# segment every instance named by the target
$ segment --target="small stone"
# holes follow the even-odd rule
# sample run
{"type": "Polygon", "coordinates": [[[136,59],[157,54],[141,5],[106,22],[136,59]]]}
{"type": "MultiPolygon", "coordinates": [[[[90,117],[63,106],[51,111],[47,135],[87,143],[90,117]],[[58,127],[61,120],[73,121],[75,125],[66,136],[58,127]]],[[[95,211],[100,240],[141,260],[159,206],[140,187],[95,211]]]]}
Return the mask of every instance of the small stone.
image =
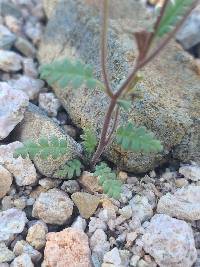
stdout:
{"type": "Polygon", "coordinates": [[[85,171],[84,171],[79,179],[80,184],[82,185],[84,189],[90,193],[93,193],[98,192],[102,193],[102,188],[98,183],[98,177],[95,176],[94,177],[92,173],[85,171]]]}
{"type": "Polygon", "coordinates": [[[131,258],[130,262],[130,266],[135,267],[137,267],[137,264],[140,258],[141,257],[137,255],[133,255],[131,258]]]}
{"type": "Polygon", "coordinates": [[[129,232],[128,234],[127,232],[126,239],[127,243],[126,244],[126,248],[127,248],[131,247],[133,243],[136,239],[138,235],[138,233],[136,232],[129,232]]]}
{"type": "Polygon", "coordinates": [[[160,198],[157,208],[157,212],[160,213],[166,214],[173,217],[180,219],[192,221],[196,220],[200,220],[200,186],[196,186],[190,185],[190,186],[183,188],[177,190],[174,194],[168,193],[160,198]]]}
{"type": "Polygon", "coordinates": [[[37,250],[39,250],[45,246],[46,242],[46,234],[48,233],[48,229],[45,223],[41,221],[38,221],[28,229],[28,233],[26,239],[27,242],[33,247],[37,250]]]}
{"type": "Polygon", "coordinates": [[[12,196],[5,196],[1,201],[2,207],[2,211],[4,211],[10,209],[14,207],[13,200],[12,196]]]}
{"type": "Polygon", "coordinates": [[[24,117],[24,113],[26,108],[28,105],[28,98],[25,93],[13,90],[8,84],[4,82],[0,82],[0,140],[6,138],[18,123],[21,122],[24,117]]]}
{"type": "Polygon", "coordinates": [[[54,188],[58,187],[61,182],[62,181],[58,179],[44,178],[39,180],[39,184],[44,188],[48,190],[54,188]]]}
{"type": "Polygon", "coordinates": [[[47,241],[44,253],[44,262],[45,266],[52,267],[58,266],[75,267],[92,267],[90,257],[90,250],[88,242],[88,238],[86,234],[82,231],[75,229],[71,228],[67,228],[62,231],[57,233],[51,233],[47,234],[47,241]]]}
{"type": "Polygon", "coordinates": [[[31,39],[35,45],[39,43],[41,39],[42,34],[42,30],[41,23],[40,23],[36,21],[33,21],[29,20],[25,23],[24,27],[25,35],[26,33],[27,37],[31,39]]]}
{"type": "Polygon", "coordinates": [[[24,55],[28,57],[34,57],[36,53],[36,49],[35,48],[27,39],[20,37],[18,37],[15,43],[15,45],[16,49],[24,55]]]}
{"type": "Polygon", "coordinates": [[[121,209],[119,209],[119,214],[126,218],[126,219],[130,219],[132,216],[132,207],[129,205],[126,206],[121,209]]]}
{"type": "Polygon", "coordinates": [[[118,177],[124,184],[128,178],[128,174],[126,172],[122,171],[121,171],[118,173],[118,177]]]}
{"type": "Polygon", "coordinates": [[[18,198],[13,201],[14,206],[18,209],[23,210],[26,206],[26,198],[20,197],[22,198],[18,198]]]}
{"type": "Polygon", "coordinates": [[[105,233],[102,229],[97,229],[91,237],[90,240],[90,247],[92,251],[92,252],[97,254],[100,260],[103,260],[103,256],[104,256],[106,252],[108,252],[110,248],[110,244],[107,240],[107,237],[105,233]]]}
{"type": "Polygon", "coordinates": [[[153,267],[153,266],[148,264],[145,260],[141,259],[141,261],[140,259],[137,265],[137,267],[151,267],[149,266],[153,267]]]}
{"type": "Polygon", "coordinates": [[[32,100],[36,99],[40,91],[43,87],[45,82],[39,79],[35,79],[27,76],[21,76],[19,79],[15,80],[9,80],[8,83],[13,89],[20,90],[24,92],[29,98],[31,100],[32,100]]]}
{"type": "Polygon", "coordinates": [[[22,240],[21,241],[17,241],[14,247],[13,251],[17,257],[18,256],[24,254],[24,253],[29,255],[32,261],[35,263],[40,261],[42,257],[42,255],[39,251],[35,250],[31,245],[29,245],[26,241],[22,240]]]}
{"type": "Polygon", "coordinates": [[[22,69],[22,60],[21,56],[14,52],[2,50],[0,48],[0,70],[7,72],[14,72],[18,71],[22,69]]]}
{"type": "Polygon", "coordinates": [[[54,93],[40,93],[39,96],[39,107],[44,110],[46,111],[49,116],[56,117],[59,109],[60,109],[61,105],[60,101],[57,98],[54,93]]]}
{"type": "Polygon", "coordinates": [[[13,208],[10,209],[2,212],[0,212],[0,241],[6,241],[10,239],[15,234],[21,233],[24,229],[27,220],[25,212],[22,211],[14,208],[13,208]]]}
{"type": "Polygon", "coordinates": [[[78,216],[75,220],[71,226],[73,228],[79,230],[85,231],[86,227],[87,227],[87,223],[85,219],[84,219],[80,216],[78,216]]]}
{"type": "Polygon", "coordinates": [[[93,215],[97,208],[99,204],[100,199],[97,197],[93,195],[83,192],[75,192],[71,197],[73,201],[77,207],[82,217],[86,219],[90,218],[93,215]]]}
{"type": "Polygon", "coordinates": [[[188,181],[186,179],[182,178],[178,179],[176,179],[175,182],[176,186],[180,188],[183,187],[187,186],[188,185],[188,181]]]}
{"type": "Polygon", "coordinates": [[[161,214],[155,214],[151,221],[146,229],[145,233],[142,237],[143,247],[145,251],[153,257],[158,265],[162,267],[191,267],[196,260],[197,256],[192,229],[186,222],[172,218],[167,215],[161,214]]]}
{"type": "Polygon", "coordinates": [[[22,24],[22,20],[19,19],[9,15],[6,15],[4,18],[5,24],[11,31],[12,32],[18,35],[19,34],[21,33],[22,24]]]}
{"type": "Polygon", "coordinates": [[[29,158],[23,159],[21,156],[15,159],[13,155],[16,149],[22,146],[22,143],[18,142],[14,142],[7,145],[4,145],[0,146],[0,164],[1,164],[14,176],[16,184],[19,186],[25,186],[33,184],[37,181],[37,177],[36,170],[32,162],[29,158]]]}
{"type": "Polygon", "coordinates": [[[120,265],[121,264],[121,260],[119,252],[119,251],[116,247],[114,248],[110,251],[105,254],[103,259],[104,263],[111,263],[115,265],[116,267],[120,265]]]}
{"type": "Polygon", "coordinates": [[[9,50],[11,48],[15,41],[16,37],[13,33],[10,32],[8,28],[2,25],[0,25],[0,49],[9,50]]]}
{"type": "Polygon", "coordinates": [[[69,181],[64,181],[61,187],[62,190],[68,193],[72,194],[76,192],[79,192],[80,191],[80,187],[77,181],[73,180],[67,180],[69,181]]]}
{"type": "Polygon", "coordinates": [[[101,229],[105,231],[107,230],[107,226],[106,223],[99,218],[93,217],[90,218],[89,227],[89,233],[93,233],[94,232],[98,229],[101,229]]]}
{"type": "Polygon", "coordinates": [[[69,218],[70,220],[73,210],[73,203],[70,199],[67,194],[60,190],[56,189],[51,189],[45,193],[41,193],[39,197],[34,204],[32,214],[32,216],[41,219],[45,222],[51,224],[62,225],[66,223],[69,218]]]}
{"type": "Polygon", "coordinates": [[[132,209],[132,215],[133,217],[137,217],[139,218],[141,222],[143,222],[149,219],[153,216],[153,211],[151,206],[148,201],[147,197],[143,196],[136,195],[133,199],[130,200],[130,203],[129,203],[132,209]]]}
{"type": "Polygon", "coordinates": [[[0,164],[0,199],[2,198],[9,192],[11,184],[12,184],[12,176],[9,171],[2,166],[0,164]]]}
{"type": "Polygon", "coordinates": [[[9,262],[11,261],[15,258],[15,254],[10,250],[6,247],[5,243],[1,242],[0,243],[0,263],[9,262]]]}
{"type": "Polygon", "coordinates": [[[33,263],[30,256],[28,254],[24,253],[23,254],[15,258],[13,262],[11,263],[10,267],[34,267],[33,263]]]}
{"type": "Polygon", "coordinates": [[[38,73],[35,62],[34,61],[32,58],[24,58],[22,63],[23,65],[24,75],[27,76],[34,78],[37,78],[38,74],[38,73]]]}
{"type": "Polygon", "coordinates": [[[186,179],[194,181],[199,181],[200,179],[200,167],[196,165],[191,165],[189,166],[183,166],[179,169],[179,173],[183,175],[186,179]]]}

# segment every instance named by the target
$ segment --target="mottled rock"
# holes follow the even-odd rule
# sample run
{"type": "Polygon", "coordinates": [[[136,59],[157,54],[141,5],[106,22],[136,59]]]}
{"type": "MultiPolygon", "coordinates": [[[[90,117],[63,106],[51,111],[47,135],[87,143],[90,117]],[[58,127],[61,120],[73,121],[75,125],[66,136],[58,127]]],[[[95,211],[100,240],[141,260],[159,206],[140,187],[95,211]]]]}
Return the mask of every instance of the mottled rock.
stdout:
{"type": "Polygon", "coordinates": [[[147,197],[143,196],[136,195],[133,199],[130,200],[130,203],[129,203],[132,209],[132,215],[133,217],[137,217],[139,218],[141,222],[143,222],[149,219],[153,216],[153,211],[151,206],[148,201],[147,197]]]}
{"type": "Polygon", "coordinates": [[[0,70],[7,72],[14,72],[18,71],[22,69],[22,60],[21,56],[14,52],[10,51],[0,50],[0,70]]]}
{"type": "MultiPolygon", "coordinates": [[[[108,159],[124,169],[136,172],[145,172],[166,161],[169,155],[184,162],[190,160],[199,162],[200,156],[200,129],[199,118],[200,114],[199,105],[200,101],[199,94],[199,86],[200,78],[194,69],[194,62],[192,57],[182,50],[181,46],[172,41],[162,54],[140,72],[144,78],[138,85],[144,97],[135,101],[130,112],[121,116],[120,123],[130,121],[140,125],[144,125],[155,133],[164,146],[163,152],[158,154],[154,153],[144,154],[121,151],[115,142],[103,153],[108,159]]],[[[99,13],[94,4],[98,5],[98,1],[74,0],[64,0],[60,1],[50,0],[45,2],[45,8],[50,17],[39,53],[39,58],[42,63],[50,62],[55,59],[66,58],[77,58],[93,65],[97,78],[101,77],[99,52],[100,40],[100,30],[99,13]]],[[[108,61],[109,71],[113,87],[117,87],[133,65],[133,61],[137,54],[136,46],[133,40],[133,31],[150,24],[150,14],[145,15],[145,11],[136,0],[129,0],[125,1],[111,0],[110,29],[108,40],[109,52],[108,61]]],[[[95,129],[98,136],[102,128],[102,124],[108,102],[107,96],[98,90],[93,91],[83,88],[79,90],[69,90],[66,92],[53,85],[54,91],[70,115],[74,123],[81,128],[88,127],[95,129]]]]}
{"type": "Polygon", "coordinates": [[[10,32],[8,28],[2,25],[0,25],[0,49],[2,49],[9,50],[12,46],[13,45],[16,38],[16,36],[12,33],[10,32]]]}
{"type": "Polygon", "coordinates": [[[110,244],[107,240],[107,237],[105,233],[102,229],[97,229],[93,234],[90,239],[90,247],[93,253],[97,254],[98,258],[101,260],[103,260],[103,256],[104,256],[106,252],[108,252],[110,248],[110,244]]]}
{"type": "Polygon", "coordinates": [[[147,228],[145,233],[142,237],[143,246],[144,250],[154,258],[157,264],[161,267],[191,267],[196,260],[197,256],[196,247],[195,249],[194,239],[191,227],[185,222],[180,220],[174,219],[167,215],[159,214],[161,215],[156,214],[151,220],[151,221],[147,228]]]}
{"type": "Polygon", "coordinates": [[[14,89],[23,91],[28,96],[30,100],[35,100],[38,95],[40,91],[43,87],[45,82],[39,79],[35,79],[27,76],[21,76],[19,79],[15,80],[9,80],[8,83],[14,89]]]}
{"type": "Polygon", "coordinates": [[[23,212],[23,211],[14,208],[1,212],[0,213],[0,241],[6,241],[10,239],[15,234],[21,233],[24,229],[27,220],[25,212],[23,212]]]}
{"type": "Polygon", "coordinates": [[[68,193],[72,194],[76,192],[79,192],[80,191],[80,187],[77,181],[75,180],[67,180],[69,181],[64,181],[61,187],[62,190],[68,193]]]}
{"type": "Polygon", "coordinates": [[[158,203],[157,210],[158,213],[163,213],[176,218],[186,220],[192,221],[195,220],[200,220],[200,186],[195,186],[191,185],[187,187],[179,189],[173,194],[169,193],[161,197],[158,203]]]}
{"type": "Polygon", "coordinates": [[[26,241],[33,247],[37,250],[39,250],[45,246],[46,240],[46,234],[48,233],[48,229],[46,224],[45,223],[41,221],[37,221],[36,223],[31,226],[28,230],[28,233],[26,237],[26,241]]]}
{"type": "Polygon", "coordinates": [[[51,93],[40,93],[39,96],[39,107],[46,111],[49,116],[56,117],[58,111],[61,106],[61,104],[57,97],[56,98],[55,94],[50,92],[51,93]]]}
{"type": "Polygon", "coordinates": [[[13,175],[18,186],[24,186],[33,184],[37,181],[37,177],[36,170],[33,164],[29,158],[23,159],[21,156],[17,158],[14,158],[13,155],[16,149],[22,146],[22,143],[18,142],[14,142],[7,145],[1,145],[0,148],[0,164],[1,164],[13,175]]]}
{"type": "Polygon", "coordinates": [[[10,250],[6,247],[5,243],[1,242],[0,243],[0,263],[9,262],[11,261],[15,258],[15,254],[10,250]]]}
{"type": "Polygon", "coordinates": [[[0,164],[0,199],[2,198],[9,192],[11,184],[12,184],[12,176],[10,172],[2,166],[0,164]]]}
{"type": "Polygon", "coordinates": [[[28,106],[28,97],[23,92],[19,92],[12,89],[8,84],[4,82],[0,82],[0,140],[1,140],[8,136],[10,133],[18,123],[22,121],[26,107],[28,106]]]}
{"type": "Polygon", "coordinates": [[[60,157],[55,160],[50,157],[46,160],[44,160],[39,157],[34,157],[34,163],[39,172],[47,177],[54,177],[54,172],[59,169],[59,167],[66,163],[66,161],[70,160],[76,157],[82,150],[81,146],[73,139],[67,135],[63,132],[59,125],[54,122],[49,118],[39,108],[32,104],[30,104],[28,109],[24,115],[24,119],[17,129],[16,136],[17,134],[19,139],[23,142],[30,139],[36,141],[40,138],[46,136],[44,137],[49,137],[54,135],[61,139],[66,139],[68,146],[68,148],[65,155],[60,157]]]}
{"type": "Polygon", "coordinates": [[[86,191],[90,192],[88,193],[102,192],[102,188],[99,184],[98,181],[98,177],[94,176],[93,175],[92,173],[85,171],[84,171],[80,177],[79,180],[80,183],[86,191]]]}
{"type": "Polygon", "coordinates": [[[27,35],[28,38],[32,40],[33,44],[37,45],[40,42],[42,34],[42,27],[41,23],[37,21],[34,17],[31,17],[29,21],[28,19],[24,26],[24,30],[26,35],[27,35]]]}
{"type": "Polygon", "coordinates": [[[34,267],[33,263],[30,256],[28,254],[24,253],[23,254],[15,258],[13,262],[11,263],[10,267],[34,267]]]}
{"type": "Polygon", "coordinates": [[[199,181],[200,179],[200,167],[196,165],[189,165],[183,166],[180,168],[179,169],[179,173],[183,175],[186,179],[194,181],[199,181]]]}
{"type": "Polygon", "coordinates": [[[29,255],[31,259],[34,263],[40,261],[42,257],[42,254],[38,251],[36,250],[30,245],[25,241],[23,240],[19,241],[17,241],[14,247],[13,252],[14,252],[16,256],[23,255],[24,253],[29,255]]]}
{"type": "Polygon", "coordinates": [[[15,43],[15,45],[16,49],[24,55],[28,57],[34,57],[36,53],[36,51],[35,47],[32,45],[33,44],[26,39],[21,37],[18,37],[15,43]]]}
{"type": "Polygon", "coordinates": [[[42,178],[44,179],[40,179],[39,181],[39,185],[40,185],[45,189],[47,190],[58,187],[61,182],[61,180],[59,179],[44,178],[42,178]]]}
{"type": "Polygon", "coordinates": [[[23,65],[24,75],[27,76],[34,78],[37,78],[38,74],[38,69],[37,71],[36,65],[33,59],[31,58],[24,58],[22,64],[23,62],[23,65]]]}
{"type": "Polygon", "coordinates": [[[90,250],[88,242],[88,238],[86,234],[82,231],[75,229],[71,228],[67,228],[62,231],[57,233],[49,233],[47,236],[47,241],[44,253],[44,260],[45,266],[54,267],[56,262],[56,266],[65,267],[63,266],[72,267],[91,267],[90,256],[90,250]]]}
{"type": "Polygon", "coordinates": [[[103,259],[104,263],[110,263],[115,264],[113,265],[117,267],[121,265],[121,260],[118,248],[114,247],[116,248],[114,248],[110,251],[105,254],[103,259]]]}
{"type": "Polygon", "coordinates": [[[182,44],[185,49],[189,49],[196,45],[200,42],[199,29],[200,31],[200,5],[198,5],[193,11],[192,13],[187,19],[181,29],[178,33],[176,37],[178,41],[182,44]]]}
{"type": "Polygon", "coordinates": [[[105,231],[107,230],[107,226],[105,222],[99,218],[93,217],[90,218],[89,227],[89,233],[93,233],[94,232],[98,229],[101,229],[105,231]]]}
{"type": "Polygon", "coordinates": [[[84,219],[80,216],[78,216],[75,220],[71,226],[73,228],[79,230],[85,231],[86,227],[87,227],[87,223],[85,219],[84,219]]]}
{"type": "Polygon", "coordinates": [[[32,214],[32,216],[41,219],[45,222],[51,224],[62,225],[66,223],[69,218],[70,220],[73,210],[73,203],[70,199],[67,194],[60,190],[56,189],[51,189],[45,193],[41,193],[39,197],[34,204],[32,214]]]}
{"type": "Polygon", "coordinates": [[[99,204],[100,199],[97,197],[93,195],[83,192],[75,192],[71,197],[73,201],[77,207],[79,211],[81,216],[86,219],[90,218],[93,215],[97,208],[99,204]]]}

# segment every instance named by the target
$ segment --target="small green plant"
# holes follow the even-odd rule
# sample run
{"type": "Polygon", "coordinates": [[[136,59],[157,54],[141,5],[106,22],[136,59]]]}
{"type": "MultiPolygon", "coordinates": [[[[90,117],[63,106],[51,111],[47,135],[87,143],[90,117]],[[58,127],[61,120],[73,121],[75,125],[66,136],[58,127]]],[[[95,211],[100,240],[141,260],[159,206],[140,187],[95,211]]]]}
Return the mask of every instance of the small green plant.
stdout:
{"type": "MultiPolygon", "coordinates": [[[[49,84],[58,86],[66,90],[69,88],[77,89],[83,86],[92,89],[97,88],[104,91],[109,99],[109,105],[105,115],[104,121],[99,140],[96,136],[90,129],[85,129],[82,138],[85,151],[85,157],[91,157],[90,164],[91,168],[96,167],[95,173],[99,178],[99,182],[108,195],[114,197],[119,197],[120,193],[121,182],[115,178],[117,177],[105,163],[97,165],[103,152],[114,137],[122,149],[141,153],[160,152],[163,148],[160,142],[156,138],[153,133],[149,132],[145,127],[138,126],[130,122],[126,125],[118,127],[118,118],[121,111],[127,112],[132,106],[132,102],[138,97],[138,93],[135,88],[136,84],[143,78],[139,75],[139,71],[155,58],[171,40],[192,10],[196,5],[198,1],[188,0],[165,0],[154,25],[150,25],[151,31],[144,29],[134,34],[138,49],[138,55],[133,69],[125,80],[114,91],[111,86],[108,73],[106,68],[107,62],[107,37],[109,18],[109,0],[102,0],[102,17],[101,60],[103,79],[103,83],[97,80],[94,76],[92,67],[79,61],[71,61],[66,59],[41,66],[40,70],[41,78],[45,79],[49,84]]],[[[32,158],[38,155],[46,159],[49,155],[56,158],[67,152],[67,143],[63,140],[59,140],[54,137],[49,140],[42,138],[37,143],[31,142],[25,143],[24,147],[17,149],[16,154],[25,157],[28,155],[32,158]]],[[[81,164],[79,160],[69,162],[58,172],[61,176],[70,178],[80,175],[81,169],[81,164]]]]}
{"type": "Polygon", "coordinates": [[[81,175],[81,171],[83,167],[80,161],[76,159],[75,159],[67,162],[67,163],[54,173],[54,177],[56,177],[65,179],[71,179],[75,177],[79,177],[81,175]]]}

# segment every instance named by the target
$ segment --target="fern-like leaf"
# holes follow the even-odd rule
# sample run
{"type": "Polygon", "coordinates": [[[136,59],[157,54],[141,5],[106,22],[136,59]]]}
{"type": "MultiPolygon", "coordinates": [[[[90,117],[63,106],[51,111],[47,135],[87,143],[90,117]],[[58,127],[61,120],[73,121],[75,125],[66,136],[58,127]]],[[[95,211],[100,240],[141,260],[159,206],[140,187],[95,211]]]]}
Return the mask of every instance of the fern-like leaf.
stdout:
{"type": "Polygon", "coordinates": [[[76,89],[82,86],[82,85],[86,85],[87,87],[92,89],[98,86],[102,87],[102,85],[99,81],[94,78],[93,73],[91,66],[84,64],[83,63],[79,61],[75,62],[71,62],[70,60],[66,59],[64,60],[58,61],[52,62],[54,63],[44,65],[40,67],[40,74],[41,78],[46,80],[50,86],[51,85],[55,83],[56,83],[62,88],[67,88],[65,87],[70,86],[75,89],[76,89]]]}
{"type": "Polygon", "coordinates": [[[94,151],[96,147],[98,142],[95,134],[91,129],[84,129],[84,133],[81,136],[81,137],[83,141],[83,143],[82,141],[85,150],[89,155],[94,152],[94,151]]]}
{"type": "Polygon", "coordinates": [[[120,197],[121,189],[122,182],[121,181],[117,179],[116,174],[113,172],[112,172],[111,168],[108,167],[106,163],[102,163],[98,165],[97,165],[95,170],[94,175],[98,177],[99,184],[103,187],[103,191],[110,197],[116,198],[117,199],[120,197]]]}
{"type": "Polygon", "coordinates": [[[181,17],[183,17],[186,12],[186,11],[194,1],[192,0],[173,0],[175,1],[170,1],[162,18],[159,26],[156,32],[156,35],[160,37],[169,32],[174,25],[179,21],[181,17]]]}
{"type": "Polygon", "coordinates": [[[71,179],[74,177],[79,177],[81,173],[82,167],[83,167],[80,161],[76,159],[69,161],[60,169],[55,172],[54,175],[56,177],[64,179],[64,178],[71,179]]]}
{"type": "Polygon", "coordinates": [[[156,139],[153,133],[148,131],[145,127],[137,127],[131,123],[129,123],[125,126],[120,127],[117,131],[117,143],[121,145],[123,149],[132,151],[137,152],[142,152],[146,153],[153,152],[158,152],[162,151],[163,148],[159,140],[156,139]]]}
{"type": "Polygon", "coordinates": [[[39,156],[43,159],[47,159],[50,155],[53,159],[57,159],[58,157],[62,156],[66,153],[67,149],[67,141],[64,139],[59,140],[56,136],[53,136],[48,139],[46,138],[41,138],[37,141],[39,142],[28,141],[23,144],[23,146],[16,149],[14,155],[16,158],[20,156],[25,159],[28,155],[33,160],[35,156],[39,156]]]}

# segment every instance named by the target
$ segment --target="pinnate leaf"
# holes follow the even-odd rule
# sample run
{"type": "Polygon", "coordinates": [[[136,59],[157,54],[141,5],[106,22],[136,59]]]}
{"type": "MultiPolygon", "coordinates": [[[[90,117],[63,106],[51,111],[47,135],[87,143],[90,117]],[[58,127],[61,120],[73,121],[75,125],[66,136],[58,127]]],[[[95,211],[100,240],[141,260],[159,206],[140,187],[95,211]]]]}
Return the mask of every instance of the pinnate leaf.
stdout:
{"type": "Polygon", "coordinates": [[[71,179],[75,177],[79,177],[81,173],[83,167],[80,161],[76,159],[68,161],[61,169],[60,169],[55,172],[54,175],[56,177],[64,179],[64,178],[71,179]]]}
{"type": "Polygon", "coordinates": [[[82,143],[83,143],[85,151],[89,154],[91,154],[95,149],[97,145],[97,141],[98,142],[95,134],[92,130],[87,128],[88,129],[84,129],[84,133],[81,136],[81,137],[83,141],[82,143]]]}

